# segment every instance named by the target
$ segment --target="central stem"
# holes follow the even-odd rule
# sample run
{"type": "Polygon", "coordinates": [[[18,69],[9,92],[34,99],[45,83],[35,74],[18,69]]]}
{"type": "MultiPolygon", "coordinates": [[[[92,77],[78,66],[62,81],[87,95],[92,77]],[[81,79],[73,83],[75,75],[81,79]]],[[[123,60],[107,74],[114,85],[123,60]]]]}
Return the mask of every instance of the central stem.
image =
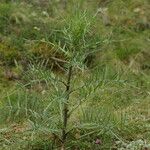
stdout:
{"type": "Polygon", "coordinates": [[[69,112],[68,107],[68,101],[70,97],[70,85],[72,73],[72,66],[70,66],[68,72],[67,78],[66,91],[66,100],[63,107],[63,122],[62,137],[62,145],[61,150],[65,150],[65,146],[67,134],[67,130],[65,129],[67,129],[68,115],[68,110],[69,112]]]}

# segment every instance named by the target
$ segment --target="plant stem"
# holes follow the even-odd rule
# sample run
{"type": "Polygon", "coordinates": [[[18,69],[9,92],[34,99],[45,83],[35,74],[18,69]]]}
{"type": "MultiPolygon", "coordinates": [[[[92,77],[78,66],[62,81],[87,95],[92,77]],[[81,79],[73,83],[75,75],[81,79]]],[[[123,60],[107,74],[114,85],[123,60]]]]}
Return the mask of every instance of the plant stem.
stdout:
{"type": "Polygon", "coordinates": [[[63,122],[62,137],[62,145],[61,150],[65,150],[65,146],[67,134],[67,130],[65,129],[67,129],[68,115],[68,101],[70,97],[70,85],[72,74],[72,66],[70,66],[68,70],[67,80],[66,89],[66,93],[67,97],[66,95],[66,100],[63,106],[63,122]]]}

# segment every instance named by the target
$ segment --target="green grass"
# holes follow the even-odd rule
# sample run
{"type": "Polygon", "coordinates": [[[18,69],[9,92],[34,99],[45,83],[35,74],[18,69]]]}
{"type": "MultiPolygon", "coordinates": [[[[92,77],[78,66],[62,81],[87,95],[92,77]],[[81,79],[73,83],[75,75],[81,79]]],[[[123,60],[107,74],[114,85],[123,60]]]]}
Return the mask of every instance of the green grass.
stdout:
{"type": "Polygon", "coordinates": [[[69,1],[66,8],[58,1],[49,1],[47,5],[34,2],[0,2],[0,97],[0,149],[5,150],[14,149],[18,150],[53,149],[60,149],[62,143],[61,139],[62,121],[62,109],[66,99],[64,82],[67,77],[66,71],[70,60],[74,68],[73,77],[71,83],[71,91],[69,103],[69,111],[71,115],[68,120],[66,145],[67,149],[95,150],[104,149],[124,149],[129,150],[133,149],[138,150],[149,148],[150,134],[150,114],[149,110],[150,104],[149,100],[150,98],[150,78],[149,43],[148,0],[131,0],[126,1],[121,0],[111,1],[107,3],[100,1],[89,2],[89,1],[80,0],[77,2],[69,1]],[[108,8],[102,9],[103,13],[96,13],[101,6],[108,8]],[[110,25],[105,25],[105,17],[109,20],[110,25]],[[12,75],[10,79],[6,73],[8,69],[12,75]],[[13,75],[19,76],[19,79],[14,79],[13,75]],[[98,140],[100,140],[99,144],[94,143],[98,140]]]}

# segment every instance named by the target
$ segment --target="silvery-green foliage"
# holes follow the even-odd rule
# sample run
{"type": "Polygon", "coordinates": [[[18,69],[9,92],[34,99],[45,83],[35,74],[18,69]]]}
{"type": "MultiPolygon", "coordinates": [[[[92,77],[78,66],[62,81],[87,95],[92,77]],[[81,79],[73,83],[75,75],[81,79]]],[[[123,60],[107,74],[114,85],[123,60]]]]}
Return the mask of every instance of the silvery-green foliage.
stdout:
{"type": "Polygon", "coordinates": [[[141,139],[134,141],[132,141],[127,143],[123,143],[119,141],[117,142],[116,143],[118,147],[118,150],[134,150],[149,149],[150,148],[150,144],[149,144],[145,141],[141,139]]]}

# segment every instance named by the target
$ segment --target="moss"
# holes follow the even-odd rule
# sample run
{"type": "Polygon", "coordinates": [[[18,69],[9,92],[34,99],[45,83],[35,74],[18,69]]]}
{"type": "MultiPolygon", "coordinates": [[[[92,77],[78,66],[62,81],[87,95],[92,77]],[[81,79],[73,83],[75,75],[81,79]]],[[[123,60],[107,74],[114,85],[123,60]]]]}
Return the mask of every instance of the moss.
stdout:
{"type": "Polygon", "coordinates": [[[20,54],[17,49],[15,49],[12,47],[11,47],[5,43],[0,43],[0,55],[1,63],[9,65],[14,65],[14,60],[16,59],[17,61],[20,57],[20,54]]]}

